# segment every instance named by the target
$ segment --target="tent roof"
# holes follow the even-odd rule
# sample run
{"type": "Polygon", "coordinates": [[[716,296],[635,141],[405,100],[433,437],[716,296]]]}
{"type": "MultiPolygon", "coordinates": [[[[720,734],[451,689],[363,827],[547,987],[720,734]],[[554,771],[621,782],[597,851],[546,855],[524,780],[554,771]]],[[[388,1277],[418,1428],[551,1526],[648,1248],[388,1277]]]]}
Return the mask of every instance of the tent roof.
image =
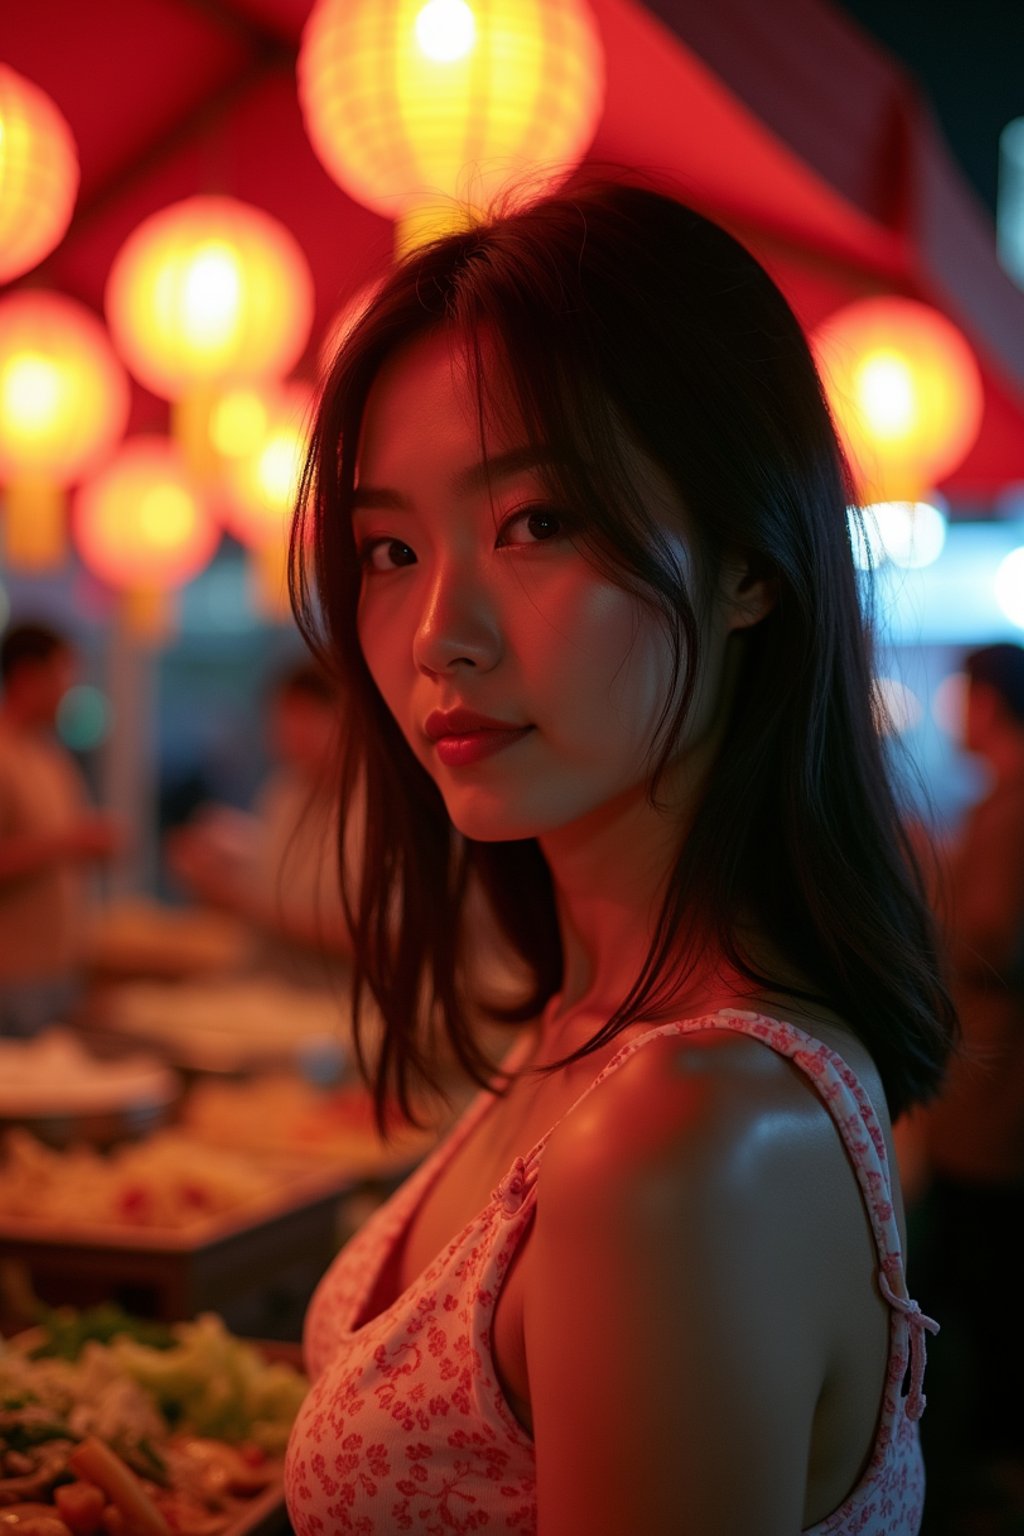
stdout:
{"type": "MultiPolygon", "coordinates": [[[[826,0],[790,0],[768,8],[759,0],[718,0],[710,7],[679,0],[590,0],[604,39],[608,68],[608,99],[591,157],[670,174],[690,202],[730,224],[769,266],[808,327],[853,297],[885,287],[936,303],[960,325],[976,350],[985,377],[986,411],[979,443],[946,489],[982,497],[1024,477],[1024,297],[997,266],[991,224],[962,179],[906,74],[826,0]]],[[[20,281],[60,287],[101,311],[105,277],[121,243],[140,220],[168,203],[201,191],[225,191],[266,208],[291,228],[311,261],[317,293],[317,335],[370,266],[392,248],[392,227],[334,186],[316,159],[301,125],[293,67],[307,0],[34,0],[5,15],[3,59],[49,91],[67,117],[79,145],[82,179],[73,225],[52,257],[20,281]]],[[[167,407],[136,387],[132,426],[162,429],[167,407]]]]}

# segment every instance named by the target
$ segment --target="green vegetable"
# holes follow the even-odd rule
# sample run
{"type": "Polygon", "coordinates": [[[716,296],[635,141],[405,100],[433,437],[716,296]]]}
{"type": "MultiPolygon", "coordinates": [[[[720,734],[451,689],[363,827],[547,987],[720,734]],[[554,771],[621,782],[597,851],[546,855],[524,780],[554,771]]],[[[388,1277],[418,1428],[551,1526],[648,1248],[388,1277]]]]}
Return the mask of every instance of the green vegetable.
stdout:
{"type": "Polygon", "coordinates": [[[110,1345],[111,1355],[123,1370],[153,1395],[166,1418],[172,1423],[188,1427],[197,1434],[234,1442],[252,1440],[271,1453],[283,1450],[292,1423],[309,1386],[304,1377],[287,1365],[266,1363],[254,1347],[230,1335],[216,1314],[204,1314],[195,1321],[174,1325],[175,1346],[159,1352],[122,1336],[110,1345]]]}
{"type": "Polygon", "coordinates": [[[31,1358],[59,1358],[74,1361],[78,1359],[86,1343],[92,1341],[107,1344],[116,1338],[127,1337],[156,1350],[170,1349],[175,1343],[173,1332],[167,1325],[133,1317],[114,1304],[104,1303],[91,1308],[76,1310],[69,1308],[41,1308],[38,1320],[47,1337],[31,1351],[31,1358]]]}

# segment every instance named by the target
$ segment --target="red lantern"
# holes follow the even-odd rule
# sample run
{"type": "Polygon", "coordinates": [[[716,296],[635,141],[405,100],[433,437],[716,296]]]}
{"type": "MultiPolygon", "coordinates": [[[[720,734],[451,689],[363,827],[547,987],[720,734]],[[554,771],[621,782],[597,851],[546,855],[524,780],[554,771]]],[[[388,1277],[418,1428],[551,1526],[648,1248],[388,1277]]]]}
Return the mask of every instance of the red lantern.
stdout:
{"type": "Polygon", "coordinates": [[[79,168],[75,142],[67,122],[51,98],[35,84],[4,64],[0,64],[0,282],[8,282],[33,268],[54,249],[63,236],[71,219],[79,183],[79,168]]]}
{"type": "Polygon", "coordinates": [[[168,439],[153,436],[129,439],[115,458],[98,474],[79,488],[74,501],[74,536],[83,561],[98,576],[125,595],[130,621],[137,632],[157,634],[166,626],[167,594],[191,579],[208,564],[216,551],[219,535],[214,519],[190,478],[181,450],[168,439]]]}
{"type": "Polygon", "coordinates": [[[961,463],[979,433],[983,409],[983,391],[979,369],[969,346],[960,332],[941,312],[918,302],[893,295],[862,300],[844,307],[815,330],[812,340],[832,409],[855,471],[862,502],[917,501],[961,463]]]}
{"type": "Polygon", "coordinates": [[[133,374],[148,388],[163,398],[176,399],[198,384],[222,385],[226,380],[283,376],[293,367],[306,346],[312,323],[314,298],[311,273],[305,255],[287,228],[265,211],[232,198],[199,196],[177,203],[147,218],[129,237],[113,261],[106,289],[106,311],[116,346],[133,374]]]}
{"type": "Polygon", "coordinates": [[[307,134],[329,174],[355,199],[388,216],[412,222],[414,239],[424,218],[429,229],[460,220],[455,200],[472,209],[482,209],[513,179],[525,194],[537,177],[564,177],[583,157],[594,135],[604,101],[604,59],[596,22],[584,0],[317,0],[305,25],[298,60],[299,93],[307,134]]]}
{"type": "Polygon", "coordinates": [[[130,407],[129,384],[100,320],[84,306],[62,294],[25,289],[0,300],[0,478],[7,486],[6,549],[12,565],[39,569],[58,563],[64,551],[64,490],[97,467],[112,450],[125,431],[130,407]]]}

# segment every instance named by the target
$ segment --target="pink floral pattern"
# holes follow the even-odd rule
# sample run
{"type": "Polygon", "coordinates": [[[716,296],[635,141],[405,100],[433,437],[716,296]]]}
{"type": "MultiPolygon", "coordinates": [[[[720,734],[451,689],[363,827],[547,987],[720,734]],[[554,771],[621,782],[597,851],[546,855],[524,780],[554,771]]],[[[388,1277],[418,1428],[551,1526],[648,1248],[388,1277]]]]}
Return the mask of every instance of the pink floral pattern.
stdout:
{"type": "MultiPolygon", "coordinates": [[[[384,1536],[404,1532],[451,1536],[489,1528],[530,1534],[537,1530],[533,1442],[512,1414],[497,1378],[491,1351],[491,1319],[503,1278],[532,1218],[546,1134],[525,1158],[517,1158],[485,1207],[406,1291],[372,1317],[375,1290],[425,1190],[495,1100],[486,1091],[473,1103],[449,1138],[357,1233],[326,1274],[309,1307],[305,1338],[306,1362],[314,1382],[291,1435],[285,1472],[287,1505],[296,1536],[384,1536]]],[[[659,1026],[631,1039],[609,1062],[578,1103],[651,1039],[711,1028],[730,1029],[755,1038],[791,1060],[811,1079],[832,1115],[855,1168],[879,1251],[879,1287],[892,1307],[888,1377],[874,1450],[861,1482],[844,1504],[804,1536],[915,1536],[922,1517],[924,1476],[916,1422],[923,1410],[925,1334],[937,1328],[907,1296],[882,1130],[860,1082],[839,1055],[794,1026],[748,1011],[724,1010],[714,1015],[659,1026]]]]}

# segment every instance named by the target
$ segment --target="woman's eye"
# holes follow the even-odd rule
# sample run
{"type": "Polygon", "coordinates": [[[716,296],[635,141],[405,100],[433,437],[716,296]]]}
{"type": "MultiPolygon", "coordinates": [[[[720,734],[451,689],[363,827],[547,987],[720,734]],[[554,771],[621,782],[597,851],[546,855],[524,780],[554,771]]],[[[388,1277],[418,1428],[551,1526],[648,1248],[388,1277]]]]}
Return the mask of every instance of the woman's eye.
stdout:
{"type": "Polygon", "coordinates": [[[364,567],[371,571],[380,572],[390,571],[417,563],[417,557],[414,550],[404,542],[394,538],[378,538],[366,542],[359,551],[360,560],[364,567]]]}
{"type": "Polygon", "coordinates": [[[499,545],[526,545],[556,538],[565,533],[565,518],[554,510],[544,507],[524,508],[506,519],[499,532],[499,545]]]}

